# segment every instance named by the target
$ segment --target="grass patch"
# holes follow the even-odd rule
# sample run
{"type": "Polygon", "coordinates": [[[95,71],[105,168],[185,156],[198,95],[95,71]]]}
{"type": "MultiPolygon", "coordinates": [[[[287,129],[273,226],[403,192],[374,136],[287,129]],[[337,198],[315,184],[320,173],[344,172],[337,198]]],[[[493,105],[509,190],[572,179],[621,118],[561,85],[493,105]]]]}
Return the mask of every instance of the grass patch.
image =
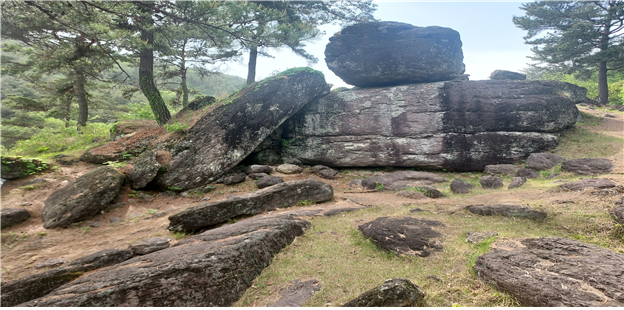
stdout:
{"type": "Polygon", "coordinates": [[[594,128],[600,124],[602,118],[581,112],[585,123],[578,123],[573,127],[565,131],[559,139],[559,145],[554,153],[569,159],[600,157],[610,157],[620,152],[624,143],[624,139],[610,136],[593,131],[594,128]]]}

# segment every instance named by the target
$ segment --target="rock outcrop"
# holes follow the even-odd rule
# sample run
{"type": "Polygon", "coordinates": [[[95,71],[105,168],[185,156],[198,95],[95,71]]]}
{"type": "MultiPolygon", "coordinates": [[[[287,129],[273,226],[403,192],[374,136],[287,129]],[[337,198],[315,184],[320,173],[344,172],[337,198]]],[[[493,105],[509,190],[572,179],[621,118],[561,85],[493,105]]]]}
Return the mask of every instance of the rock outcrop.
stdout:
{"type": "Polygon", "coordinates": [[[329,91],[322,73],[306,68],[291,69],[252,85],[235,94],[230,98],[219,103],[191,127],[185,137],[176,144],[172,160],[168,165],[166,172],[157,176],[156,181],[161,188],[174,187],[184,189],[188,189],[200,186],[215,180],[246,157],[272,132],[283,122],[314,98],[329,91]]]}
{"type": "Polygon", "coordinates": [[[74,306],[91,307],[95,306],[132,307],[188,307],[229,306],[236,302],[251,285],[253,281],[271,261],[275,254],[292,242],[295,237],[303,234],[303,230],[310,226],[309,222],[295,217],[283,215],[273,215],[244,220],[190,237],[179,242],[173,247],[145,255],[136,257],[110,268],[97,271],[58,288],[45,296],[19,305],[26,306],[65,307],[74,306]]]}
{"type": "Polygon", "coordinates": [[[427,305],[424,299],[426,295],[424,291],[407,279],[397,278],[386,280],[383,284],[368,291],[362,294],[356,298],[342,305],[342,307],[423,307],[427,305]]]}
{"type": "Polygon", "coordinates": [[[493,245],[494,250],[477,258],[474,268],[478,275],[488,282],[492,282],[499,288],[510,293],[526,307],[590,307],[613,306],[624,307],[624,255],[593,245],[559,237],[547,237],[536,239],[526,239],[519,242],[508,242],[493,245]]]}
{"type": "Polygon", "coordinates": [[[439,221],[411,218],[409,217],[399,218],[380,217],[370,222],[359,225],[358,228],[364,236],[368,237],[382,248],[392,253],[425,257],[430,255],[434,251],[442,251],[442,245],[432,239],[437,238],[441,238],[442,234],[432,229],[434,227],[444,227],[445,225],[439,221]]]}
{"type": "Polygon", "coordinates": [[[1,228],[3,229],[11,226],[21,222],[25,220],[31,216],[29,212],[25,209],[13,208],[4,208],[0,210],[0,218],[1,228]]]}
{"type": "Polygon", "coordinates": [[[325,50],[325,60],[329,69],[348,84],[360,87],[374,87],[438,81],[451,80],[463,74],[465,69],[463,62],[462,44],[459,33],[453,29],[434,26],[430,27],[418,27],[403,23],[382,21],[356,24],[345,28],[330,38],[325,50]]]}
{"type": "Polygon", "coordinates": [[[64,187],[54,192],[45,200],[42,212],[42,216],[44,223],[43,227],[47,229],[59,227],[64,228],[68,227],[72,223],[84,220],[101,213],[115,197],[120,190],[124,182],[124,176],[113,168],[108,166],[104,166],[95,169],[81,176],[64,187]]]}
{"type": "Polygon", "coordinates": [[[513,205],[506,205],[499,204],[495,205],[475,205],[466,207],[469,212],[476,214],[487,216],[497,215],[509,217],[520,217],[527,218],[535,220],[542,220],[547,217],[547,213],[543,211],[539,210],[535,210],[525,206],[513,205]]]}
{"type": "Polygon", "coordinates": [[[486,165],[516,162],[534,153],[553,148],[557,145],[557,136],[553,134],[574,124],[579,114],[574,101],[562,93],[564,88],[577,86],[555,81],[451,81],[368,89],[357,89],[335,92],[317,99],[307,105],[282,125],[280,139],[289,143],[264,143],[268,145],[281,145],[279,150],[255,150],[259,153],[266,152],[280,153],[283,161],[314,165],[320,164],[335,167],[384,167],[391,166],[451,169],[473,171],[483,170],[486,165]]]}
{"type": "Polygon", "coordinates": [[[189,232],[218,224],[235,217],[245,215],[253,215],[279,208],[283,208],[293,206],[305,201],[310,203],[323,202],[329,200],[333,197],[333,189],[330,185],[320,181],[311,179],[300,180],[281,183],[247,194],[209,203],[199,204],[169,217],[170,225],[168,229],[174,231],[189,232]]]}
{"type": "Polygon", "coordinates": [[[108,249],[80,258],[63,267],[53,269],[9,282],[2,285],[1,306],[6,307],[14,306],[45,295],[64,284],[69,282],[77,278],[86,272],[120,263],[132,257],[132,251],[126,250],[108,249]]]}

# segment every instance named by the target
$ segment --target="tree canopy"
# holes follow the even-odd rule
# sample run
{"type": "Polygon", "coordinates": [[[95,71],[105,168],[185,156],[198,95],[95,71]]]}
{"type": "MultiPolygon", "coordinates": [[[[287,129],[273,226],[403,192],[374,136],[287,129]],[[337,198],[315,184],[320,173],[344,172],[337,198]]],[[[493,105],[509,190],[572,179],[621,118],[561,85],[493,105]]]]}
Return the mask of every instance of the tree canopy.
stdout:
{"type": "Polygon", "coordinates": [[[513,17],[513,21],[516,26],[528,32],[524,38],[526,44],[534,45],[532,59],[564,73],[587,72],[597,71],[598,86],[599,94],[598,99],[601,104],[607,104],[609,93],[607,77],[609,71],[620,71],[624,69],[624,1],[540,1],[522,4],[521,9],[525,11],[525,16],[513,17]]]}

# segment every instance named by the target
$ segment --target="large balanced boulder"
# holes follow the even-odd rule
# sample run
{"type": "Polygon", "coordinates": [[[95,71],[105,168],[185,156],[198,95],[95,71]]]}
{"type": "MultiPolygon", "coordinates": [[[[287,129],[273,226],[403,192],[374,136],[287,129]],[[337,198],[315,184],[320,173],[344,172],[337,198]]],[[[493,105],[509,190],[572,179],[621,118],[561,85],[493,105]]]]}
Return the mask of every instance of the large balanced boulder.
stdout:
{"type": "Polygon", "coordinates": [[[604,158],[584,158],[580,159],[576,159],[564,161],[561,168],[565,171],[573,172],[577,174],[584,175],[588,175],[605,174],[611,172],[613,169],[613,164],[611,160],[604,158]]]}
{"type": "Polygon", "coordinates": [[[401,190],[409,187],[413,187],[417,186],[419,182],[436,183],[445,182],[449,180],[430,172],[408,171],[398,171],[392,173],[366,178],[362,180],[361,185],[363,188],[371,190],[373,189],[386,190],[401,190]]]}
{"type": "Polygon", "coordinates": [[[477,258],[474,268],[478,275],[488,282],[492,282],[499,288],[511,294],[527,307],[584,307],[615,306],[624,307],[624,255],[604,248],[574,240],[558,237],[546,237],[535,239],[526,239],[516,242],[493,244],[494,250],[477,258]]]}
{"type": "Polygon", "coordinates": [[[432,220],[419,219],[408,217],[398,218],[382,217],[370,222],[359,225],[358,228],[364,236],[368,237],[375,243],[385,250],[398,254],[426,257],[430,255],[433,251],[442,251],[442,244],[431,239],[438,238],[442,238],[442,234],[432,229],[434,227],[445,227],[443,223],[432,220]]]}
{"type": "Polygon", "coordinates": [[[219,103],[189,129],[187,135],[178,142],[174,151],[172,161],[168,164],[167,171],[155,179],[162,189],[172,187],[188,189],[200,186],[215,180],[246,157],[283,122],[314,98],[329,91],[329,87],[321,73],[308,68],[294,68],[249,86],[231,97],[219,103]]]}
{"type": "Polygon", "coordinates": [[[2,284],[1,307],[8,307],[13,306],[27,301],[44,296],[56,288],[79,277],[84,273],[93,270],[120,263],[132,257],[132,252],[128,250],[106,249],[78,259],[65,266],[15,280],[14,281],[2,284]]]}
{"type": "Polygon", "coordinates": [[[253,280],[269,265],[274,255],[293,241],[295,237],[303,234],[303,230],[310,226],[310,222],[286,214],[252,218],[211,230],[180,241],[173,247],[133,258],[113,267],[97,271],[58,288],[45,296],[19,305],[24,306],[65,307],[73,306],[92,307],[98,306],[129,307],[190,307],[229,306],[236,302],[252,284],[253,280]]]}
{"type": "Polygon", "coordinates": [[[2,229],[6,228],[21,222],[32,216],[26,209],[12,208],[4,208],[0,210],[0,221],[2,229]]]}
{"type": "Polygon", "coordinates": [[[459,33],[453,29],[440,27],[418,27],[404,23],[383,21],[362,23],[346,27],[330,38],[325,50],[325,60],[329,69],[348,84],[360,87],[369,87],[386,86],[447,80],[451,80],[463,74],[465,69],[463,62],[462,44],[459,33]]]}
{"type": "Polygon", "coordinates": [[[113,168],[108,166],[104,166],[95,169],[81,176],[64,187],[54,192],[45,200],[42,212],[42,216],[44,223],[43,227],[47,229],[59,227],[64,228],[68,227],[70,224],[84,220],[94,216],[100,214],[115,197],[119,192],[124,181],[124,175],[118,172],[113,168]]]}
{"type": "Polygon", "coordinates": [[[386,280],[383,284],[372,289],[362,294],[356,298],[342,305],[344,307],[409,307],[426,306],[424,299],[426,295],[420,288],[407,279],[396,278],[386,280]]]}
{"type": "MultiPolygon", "coordinates": [[[[553,148],[557,145],[557,132],[574,125],[579,114],[574,101],[565,95],[564,89],[574,85],[553,81],[450,81],[369,89],[357,89],[335,92],[312,101],[282,125],[281,139],[289,142],[280,144],[279,151],[284,161],[315,165],[319,164],[334,167],[385,167],[389,166],[449,169],[469,171],[481,171],[486,165],[517,162],[530,154],[553,148]]],[[[269,150],[257,150],[258,154],[269,150]]]]}
{"type": "Polygon", "coordinates": [[[253,193],[233,197],[223,200],[214,202],[199,204],[169,217],[170,223],[169,230],[174,231],[188,232],[221,223],[232,218],[244,215],[253,215],[279,208],[290,207],[298,204],[302,202],[310,203],[323,202],[329,200],[333,197],[333,189],[330,185],[318,180],[308,179],[300,180],[281,183],[261,189],[253,193]]]}

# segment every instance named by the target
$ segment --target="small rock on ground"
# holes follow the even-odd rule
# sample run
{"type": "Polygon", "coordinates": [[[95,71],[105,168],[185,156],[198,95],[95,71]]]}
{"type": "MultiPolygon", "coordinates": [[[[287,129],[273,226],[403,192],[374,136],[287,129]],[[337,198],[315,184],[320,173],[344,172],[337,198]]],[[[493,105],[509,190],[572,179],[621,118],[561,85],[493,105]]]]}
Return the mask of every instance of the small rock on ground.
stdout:
{"type": "Polygon", "coordinates": [[[256,186],[260,189],[272,186],[281,183],[285,182],[282,178],[275,176],[266,176],[261,178],[256,181],[256,186]]]}
{"type": "Polygon", "coordinates": [[[168,243],[172,240],[170,239],[156,237],[145,240],[140,241],[134,244],[130,245],[128,249],[132,251],[136,255],[143,255],[158,251],[167,248],[171,245],[168,243]]]}
{"type": "Polygon", "coordinates": [[[270,174],[272,171],[273,170],[271,166],[265,165],[252,165],[247,168],[246,172],[249,174],[261,173],[270,174]]]}
{"type": "Polygon", "coordinates": [[[485,168],[485,172],[491,175],[511,175],[515,174],[518,170],[520,168],[516,166],[511,164],[499,164],[497,165],[486,165],[485,168]]]}
{"type": "Polygon", "coordinates": [[[576,159],[564,161],[562,165],[562,170],[582,175],[590,175],[603,174],[610,173],[613,169],[613,163],[609,159],[603,158],[583,158],[581,159],[576,159]]]}
{"type": "Polygon", "coordinates": [[[467,233],[466,240],[466,242],[477,244],[489,238],[493,237],[498,236],[498,233],[494,231],[482,231],[480,232],[471,232],[467,233]]]}
{"type": "Polygon", "coordinates": [[[268,176],[268,174],[261,172],[263,173],[251,173],[247,176],[253,180],[257,180],[264,177],[268,176]]]}
{"type": "Polygon", "coordinates": [[[223,184],[226,185],[230,185],[244,182],[246,178],[247,175],[245,173],[241,173],[233,176],[225,177],[223,180],[223,184]]]}
{"type": "Polygon", "coordinates": [[[329,179],[335,179],[338,172],[337,171],[326,166],[321,165],[317,165],[312,167],[313,172],[318,176],[322,178],[329,179]]]}
{"type": "Polygon", "coordinates": [[[456,179],[451,182],[450,187],[452,192],[458,194],[465,194],[470,192],[474,187],[473,185],[469,183],[459,179],[456,179]]]}
{"type": "Polygon", "coordinates": [[[15,208],[5,208],[0,210],[0,218],[1,228],[6,228],[21,222],[27,219],[31,216],[29,212],[25,209],[15,208]]]}
{"type": "Polygon", "coordinates": [[[422,306],[426,306],[424,299],[426,295],[420,288],[407,279],[396,278],[387,280],[383,284],[368,291],[362,294],[356,298],[344,304],[343,307],[399,307],[422,306]]]}
{"type": "Polygon", "coordinates": [[[396,193],[397,196],[406,198],[415,199],[420,199],[429,198],[423,194],[424,193],[413,191],[401,191],[396,193]]]}
{"type": "Polygon", "coordinates": [[[618,223],[624,224],[624,205],[621,205],[611,210],[610,213],[618,223]]]}
{"type": "Polygon", "coordinates": [[[303,171],[303,168],[299,166],[292,164],[280,164],[276,169],[276,171],[285,174],[294,174],[299,173],[303,171]]]}
{"type": "Polygon", "coordinates": [[[298,279],[291,282],[291,285],[281,292],[281,298],[274,303],[268,305],[268,307],[302,307],[304,303],[311,299],[316,292],[321,289],[321,283],[314,279],[302,282],[302,281],[298,279]]]}
{"type": "Polygon", "coordinates": [[[582,190],[586,188],[599,188],[597,189],[611,188],[617,186],[614,182],[608,179],[600,178],[592,178],[590,179],[585,179],[573,182],[566,183],[558,186],[558,188],[571,191],[578,191],[582,190]]]}
{"type": "Polygon", "coordinates": [[[468,211],[472,213],[486,216],[497,215],[509,217],[520,217],[527,218],[535,220],[543,220],[547,216],[546,212],[539,210],[535,210],[528,207],[516,205],[506,205],[498,204],[496,205],[475,205],[466,207],[468,211]]]}
{"type": "Polygon", "coordinates": [[[549,153],[531,153],[525,163],[526,167],[529,168],[540,171],[541,170],[547,170],[552,168],[556,165],[565,161],[566,159],[563,157],[555,154],[549,153]]]}
{"type": "Polygon", "coordinates": [[[35,268],[38,269],[44,268],[57,267],[62,265],[68,262],[67,260],[60,258],[54,258],[56,259],[51,259],[46,261],[42,263],[35,264],[35,268]]]}
{"type": "Polygon", "coordinates": [[[525,177],[513,177],[511,182],[509,186],[508,185],[508,189],[518,188],[522,186],[525,182],[526,184],[527,178],[525,177]]]}
{"type": "Polygon", "coordinates": [[[502,178],[498,177],[490,176],[485,176],[481,178],[480,178],[479,182],[484,189],[494,189],[499,188],[503,186],[503,182],[502,178]]]}
{"type": "Polygon", "coordinates": [[[540,178],[541,174],[536,171],[532,169],[522,168],[523,169],[519,169],[516,174],[516,177],[523,177],[531,179],[535,179],[540,178]]]}
{"type": "Polygon", "coordinates": [[[431,228],[436,227],[444,227],[445,225],[437,221],[407,217],[399,218],[380,217],[370,222],[359,225],[358,228],[364,236],[368,237],[382,248],[393,253],[425,257],[430,255],[432,251],[442,251],[442,245],[431,239],[440,238],[443,235],[431,228]]]}

